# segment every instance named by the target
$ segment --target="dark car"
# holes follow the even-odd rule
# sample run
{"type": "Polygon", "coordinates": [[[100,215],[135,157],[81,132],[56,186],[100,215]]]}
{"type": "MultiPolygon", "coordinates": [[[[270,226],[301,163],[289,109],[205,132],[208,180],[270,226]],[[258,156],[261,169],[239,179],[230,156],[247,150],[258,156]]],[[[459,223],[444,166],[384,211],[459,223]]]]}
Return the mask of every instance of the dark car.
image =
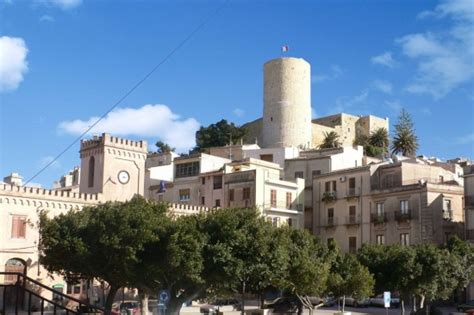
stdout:
{"type": "Polygon", "coordinates": [[[471,300],[464,303],[457,305],[457,310],[461,312],[466,312],[467,310],[474,309],[474,300],[471,300]]]}
{"type": "Polygon", "coordinates": [[[217,314],[218,311],[240,311],[241,309],[241,302],[236,299],[218,299],[209,304],[201,305],[200,309],[200,313],[207,314],[217,314]]]}
{"type": "Polygon", "coordinates": [[[269,309],[271,309],[273,313],[296,313],[298,310],[298,305],[299,301],[294,297],[279,297],[272,302],[266,305],[264,305],[264,308],[269,309]]]}

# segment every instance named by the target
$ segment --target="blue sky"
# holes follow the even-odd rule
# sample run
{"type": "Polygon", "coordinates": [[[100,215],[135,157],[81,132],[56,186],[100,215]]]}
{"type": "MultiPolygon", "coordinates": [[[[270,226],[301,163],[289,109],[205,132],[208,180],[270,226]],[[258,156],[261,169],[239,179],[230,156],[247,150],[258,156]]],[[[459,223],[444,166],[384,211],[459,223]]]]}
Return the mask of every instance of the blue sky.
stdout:
{"type": "MultiPolygon", "coordinates": [[[[112,113],[93,133],[105,131],[133,139],[145,139],[152,143],[161,138],[182,150],[193,145],[195,129],[224,118],[239,124],[258,118],[262,113],[262,69],[264,61],[281,56],[281,45],[289,45],[291,51],[286,55],[304,58],[312,64],[312,106],[316,117],[342,112],[390,117],[391,126],[402,106],[412,114],[421,145],[418,153],[443,158],[462,156],[474,158],[474,5],[471,0],[459,1],[254,1],[230,0],[214,18],[112,113]]],[[[100,116],[212,12],[222,5],[222,1],[176,1],[0,0],[0,176],[16,171],[28,178],[71,142],[96,117],[100,116]]],[[[80,164],[78,143],[34,181],[48,187],[65,172],[80,164]]]]}

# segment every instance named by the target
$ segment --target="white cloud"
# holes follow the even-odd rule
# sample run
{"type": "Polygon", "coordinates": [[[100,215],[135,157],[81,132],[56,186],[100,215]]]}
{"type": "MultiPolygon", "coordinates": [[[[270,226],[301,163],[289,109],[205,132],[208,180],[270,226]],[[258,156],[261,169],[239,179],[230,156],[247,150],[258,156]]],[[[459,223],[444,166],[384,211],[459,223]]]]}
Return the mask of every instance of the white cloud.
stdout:
{"type": "Polygon", "coordinates": [[[444,18],[450,18],[452,23],[445,32],[433,32],[427,31],[423,33],[408,34],[396,40],[401,47],[404,54],[417,62],[416,74],[406,89],[409,92],[417,94],[427,94],[436,99],[442,98],[460,85],[469,81],[474,77],[474,70],[472,66],[472,61],[474,57],[474,33],[471,28],[474,20],[474,7],[471,0],[459,0],[457,1],[445,1],[432,11],[425,11],[419,14],[420,18],[434,17],[439,19],[444,18]]]}
{"type": "MultiPolygon", "coordinates": [[[[174,113],[166,105],[154,104],[156,105],[149,104],[139,108],[117,108],[111,112],[87,133],[89,134],[106,132],[119,136],[128,136],[147,137],[164,141],[174,147],[180,152],[186,151],[195,145],[195,133],[199,128],[201,124],[193,118],[183,119],[178,115],[174,113]]],[[[58,130],[63,133],[78,135],[82,133],[98,119],[98,117],[92,117],[87,120],[81,120],[63,121],[58,126],[58,130]]]]}
{"type": "Polygon", "coordinates": [[[239,108],[236,108],[233,110],[233,114],[238,117],[243,117],[245,113],[245,111],[244,110],[239,108]]]}
{"type": "Polygon", "coordinates": [[[333,80],[339,78],[343,73],[343,71],[341,67],[337,65],[331,65],[330,69],[328,73],[323,73],[312,75],[312,81],[315,82],[322,82],[328,80],[333,80]]]}
{"type": "Polygon", "coordinates": [[[369,89],[364,89],[358,94],[352,97],[339,97],[337,98],[334,106],[331,106],[331,111],[327,113],[328,115],[338,113],[347,112],[345,113],[351,112],[354,108],[359,113],[366,112],[368,103],[367,105],[369,94],[369,89]]]}
{"type": "Polygon", "coordinates": [[[51,6],[55,6],[60,8],[64,10],[67,10],[75,8],[82,4],[82,0],[36,0],[36,2],[44,5],[51,6]]]}
{"type": "Polygon", "coordinates": [[[372,86],[379,91],[387,94],[391,94],[392,92],[392,86],[390,82],[381,80],[376,80],[372,82],[372,86]]]}
{"type": "Polygon", "coordinates": [[[393,68],[396,66],[397,62],[393,59],[392,54],[391,52],[385,52],[380,55],[375,56],[371,58],[371,61],[373,64],[377,64],[389,67],[389,68],[393,68]]]}
{"type": "Polygon", "coordinates": [[[26,58],[28,51],[25,41],[21,38],[2,36],[0,39],[0,92],[12,90],[17,88],[22,80],[24,75],[28,70],[28,64],[26,58]]]}
{"type": "Polygon", "coordinates": [[[55,21],[54,17],[53,17],[49,15],[44,15],[40,17],[39,21],[42,22],[51,22],[51,23],[55,21]]]}

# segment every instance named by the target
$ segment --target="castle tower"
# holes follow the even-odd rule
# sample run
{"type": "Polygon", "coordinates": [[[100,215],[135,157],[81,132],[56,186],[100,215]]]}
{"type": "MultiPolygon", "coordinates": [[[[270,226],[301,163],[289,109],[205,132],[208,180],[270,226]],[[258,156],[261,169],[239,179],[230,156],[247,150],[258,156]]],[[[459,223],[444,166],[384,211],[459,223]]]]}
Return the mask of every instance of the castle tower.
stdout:
{"type": "Polygon", "coordinates": [[[80,188],[80,193],[102,193],[105,200],[111,200],[124,201],[132,198],[135,194],[144,195],[145,169],[145,162],[147,154],[147,145],[146,141],[135,141],[114,137],[105,133],[99,137],[95,136],[90,140],[82,140],[80,150],[81,163],[80,188]]]}
{"type": "Polygon", "coordinates": [[[310,64],[303,59],[299,58],[279,58],[268,61],[264,66],[264,108],[262,128],[262,147],[287,147],[292,146],[306,148],[310,147],[311,143],[311,77],[310,64]]]}

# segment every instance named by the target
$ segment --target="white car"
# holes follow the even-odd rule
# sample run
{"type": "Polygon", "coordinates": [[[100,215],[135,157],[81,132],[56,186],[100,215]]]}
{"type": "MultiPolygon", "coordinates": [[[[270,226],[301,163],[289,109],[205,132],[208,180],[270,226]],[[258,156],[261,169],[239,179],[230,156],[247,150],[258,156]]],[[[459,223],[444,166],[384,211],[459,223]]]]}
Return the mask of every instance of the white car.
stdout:
{"type": "MultiPolygon", "coordinates": [[[[385,306],[384,299],[384,294],[380,294],[370,299],[370,305],[375,306],[383,307],[385,306]]],[[[399,307],[400,303],[400,298],[397,296],[391,296],[390,308],[391,307],[399,307]]]]}
{"type": "MultiPolygon", "coordinates": [[[[370,306],[371,302],[369,298],[356,299],[352,297],[346,297],[345,300],[345,304],[346,306],[361,307],[366,307],[370,306]]],[[[342,299],[341,302],[342,304],[342,299]]]]}

